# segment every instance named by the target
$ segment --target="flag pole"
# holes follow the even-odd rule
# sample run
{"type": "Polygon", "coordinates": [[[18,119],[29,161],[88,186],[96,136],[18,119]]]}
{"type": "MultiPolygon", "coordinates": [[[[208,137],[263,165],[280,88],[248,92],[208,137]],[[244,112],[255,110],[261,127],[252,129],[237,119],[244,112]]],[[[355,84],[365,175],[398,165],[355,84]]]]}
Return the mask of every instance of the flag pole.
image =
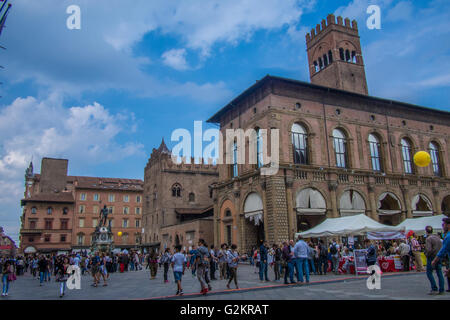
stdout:
{"type": "Polygon", "coordinates": [[[0,8],[0,13],[1,13],[5,5],[7,4],[8,0],[5,0],[1,7],[0,8]]]}

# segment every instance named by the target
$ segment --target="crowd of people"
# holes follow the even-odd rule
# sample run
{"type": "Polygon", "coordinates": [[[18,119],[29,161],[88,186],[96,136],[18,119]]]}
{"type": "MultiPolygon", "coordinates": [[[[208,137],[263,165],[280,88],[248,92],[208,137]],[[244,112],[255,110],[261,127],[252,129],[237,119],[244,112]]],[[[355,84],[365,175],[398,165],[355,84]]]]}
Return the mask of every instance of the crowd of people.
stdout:
{"type": "Polygon", "coordinates": [[[172,266],[174,280],[177,286],[177,295],[183,295],[182,278],[187,268],[198,279],[201,289],[200,294],[205,294],[212,289],[211,282],[215,280],[226,280],[228,290],[233,282],[238,290],[238,267],[240,263],[249,261],[262,282],[269,281],[269,268],[273,277],[273,281],[278,282],[284,280],[284,284],[310,282],[310,275],[325,275],[330,271],[336,274],[348,269],[352,259],[344,259],[345,263],[339,268],[341,259],[353,256],[354,249],[366,249],[366,261],[368,266],[376,264],[378,256],[400,255],[404,271],[415,270],[419,272],[424,271],[422,260],[422,251],[427,259],[426,271],[431,287],[431,294],[442,294],[444,290],[444,265],[448,286],[450,287],[449,257],[450,239],[448,231],[450,217],[443,220],[444,240],[434,234],[431,227],[426,228],[426,236],[420,238],[411,233],[407,239],[387,241],[372,241],[367,239],[362,243],[343,243],[333,239],[327,244],[322,239],[306,241],[299,235],[297,239],[270,246],[262,240],[250,253],[240,255],[236,245],[221,244],[219,248],[212,245],[209,248],[204,239],[199,239],[198,244],[186,251],[180,246],[176,246],[173,252],[169,247],[159,254],[153,250],[145,254],[138,251],[125,251],[113,254],[94,252],[90,254],[83,252],[64,255],[31,255],[12,258],[0,257],[0,265],[3,285],[2,296],[8,296],[10,283],[28,271],[34,279],[38,279],[41,287],[53,277],[60,283],[59,293],[61,298],[66,294],[66,283],[73,269],[71,265],[78,267],[81,275],[90,275],[92,279],[92,286],[97,287],[103,279],[103,286],[107,286],[110,273],[139,271],[149,269],[151,281],[156,279],[158,269],[162,269],[164,282],[169,283],[169,271],[172,266]],[[434,271],[438,277],[438,288],[433,275],[434,271]]]}

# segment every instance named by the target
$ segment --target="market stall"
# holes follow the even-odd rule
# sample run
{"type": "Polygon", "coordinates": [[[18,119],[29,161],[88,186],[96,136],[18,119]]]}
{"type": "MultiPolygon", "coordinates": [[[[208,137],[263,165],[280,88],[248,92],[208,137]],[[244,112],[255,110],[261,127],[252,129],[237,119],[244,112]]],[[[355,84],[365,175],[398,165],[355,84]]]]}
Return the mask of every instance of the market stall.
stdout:
{"type": "Polygon", "coordinates": [[[425,228],[428,226],[432,226],[435,232],[442,232],[442,219],[447,217],[444,215],[438,215],[434,216],[406,219],[396,227],[405,229],[406,231],[413,230],[417,235],[421,235],[425,234],[425,228]]]}
{"type": "MultiPolygon", "coordinates": [[[[364,214],[326,219],[325,221],[313,228],[304,232],[297,233],[296,236],[300,235],[305,238],[318,238],[331,237],[335,238],[339,237],[368,236],[377,239],[396,239],[405,238],[404,227],[400,226],[388,226],[380,223],[370,218],[364,214]]],[[[353,255],[349,255],[341,257],[338,269],[340,273],[359,273],[364,272],[367,268],[365,261],[365,250],[354,250],[353,255]]],[[[399,257],[392,256],[390,257],[378,257],[378,264],[383,272],[393,272],[401,270],[401,265],[399,257]]],[[[328,271],[331,271],[331,264],[329,264],[328,271]]]]}
{"type": "Polygon", "coordinates": [[[401,226],[388,226],[380,223],[370,218],[364,214],[360,214],[358,215],[348,216],[337,218],[330,218],[313,228],[301,233],[297,233],[296,236],[300,235],[304,238],[335,237],[346,236],[366,235],[369,232],[397,232],[403,229],[401,226]]]}

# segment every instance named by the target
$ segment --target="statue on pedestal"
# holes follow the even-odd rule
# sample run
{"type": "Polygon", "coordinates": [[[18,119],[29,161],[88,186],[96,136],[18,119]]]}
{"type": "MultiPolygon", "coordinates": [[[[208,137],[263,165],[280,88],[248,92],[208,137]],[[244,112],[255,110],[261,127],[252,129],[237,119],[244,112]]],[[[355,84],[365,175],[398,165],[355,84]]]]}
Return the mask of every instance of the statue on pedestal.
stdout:
{"type": "Polygon", "coordinates": [[[106,227],[107,225],[107,217],[109,213],[108,209],[106,205],[104,205],[104,207],[100,212],[100,220],[99,227],[106,227]]]}

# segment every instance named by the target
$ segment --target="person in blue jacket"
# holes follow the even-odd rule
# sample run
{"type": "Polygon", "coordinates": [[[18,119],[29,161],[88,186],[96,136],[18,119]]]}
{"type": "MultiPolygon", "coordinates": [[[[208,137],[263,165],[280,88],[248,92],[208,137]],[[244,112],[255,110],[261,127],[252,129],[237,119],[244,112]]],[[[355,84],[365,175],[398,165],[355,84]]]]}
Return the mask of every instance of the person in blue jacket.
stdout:
{"type": "Polygon", "coordinates": [[[446,234],[443,244],[435,259],[432,262],[433,267],[440,261],[444,260],[445,259],[450,256],[450,234],[449,232],[450,218],[444,218],[442,223],[443,229],[446,234]]]}

